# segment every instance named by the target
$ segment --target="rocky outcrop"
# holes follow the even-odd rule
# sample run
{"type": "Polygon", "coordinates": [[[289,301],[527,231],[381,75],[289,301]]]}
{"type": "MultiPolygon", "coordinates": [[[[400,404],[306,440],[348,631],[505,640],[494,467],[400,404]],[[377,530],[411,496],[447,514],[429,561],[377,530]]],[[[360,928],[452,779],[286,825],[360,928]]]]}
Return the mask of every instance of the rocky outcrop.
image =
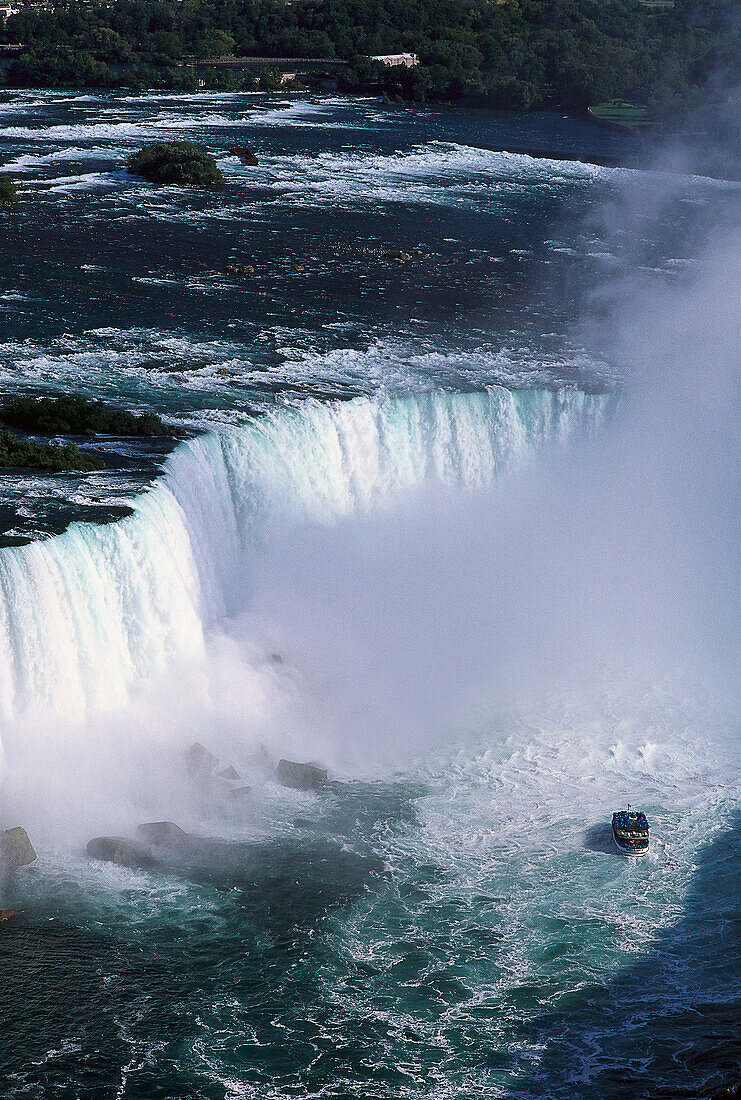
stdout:
{"type": "MultiPolygon", "coordinates": [[[[186,753],[186,762],[189,779],[195,788],[199,798],[222,800],[229,798],[243,797],[252,789],[243,783],[242,776],[232,764],[224,764],[200,743],[195,742],[186,753]]],[[[171,823],[160,823],[160,825],[166,825],[171,823]]]]}
{"type": "Polygon", "coordinates": [[[197,742],[191,746],[186,755],[188,774],[194,780],[202,782],[211,780],[215,770],[219,763],[218,758],[211,753],[201,744],[197,742]]]}
{"type": "Polygon", "coordinates": [[[327,780],[328,775],[327,771],[311,763],[303,763],[280,759],[276,771],[276,778],[281,785],[289,788],[307,791],[318,790],[327,780]]]}
{"type": "Polygon", "coordinates": [[[391,249],[385,253],[384,259],[401,264],[409,262],[413,258],[411,254],[399,249],[391,249]]]}
{"type": "Polygon", "coordinates": [[[141,870],[148,870],[155,866],[156,862],[149,847],[143,844],[120,837],[108,837],[104,836],[92,839],[87,846],[87,853],[91,858],[102,861],[109,862],[132,869],[141,870]]]}
{"type": "Polygon", "coordinates": [[[249,146],[233,147],[229,151],[231,155],[237,157],[245,164],[252,166],[258,166],[258,158],[252,149],[249,146]]]}
{"type": "Polygon", "coordinates": [[[37,857],[36,853],[25,830],[21,826],[0,832],[0,865],[7,870],[13,870],[27,865],[35,861],[37,857]]]}
{"type": "Polygon", "coordinates": [[[173,822],[167,821],[161,821],[138,825],[136,832],[138,838],[147,844],[158,846],[177,844],[182,842],[188,835],[173,822]]]}
{"type": "Polygon", "coordinates": [[[225,272],[233,276],[238,277],[253,276],[255,273],[255,266],[251,264],[240,265],[231,263],[225,266],[225,272]]]}

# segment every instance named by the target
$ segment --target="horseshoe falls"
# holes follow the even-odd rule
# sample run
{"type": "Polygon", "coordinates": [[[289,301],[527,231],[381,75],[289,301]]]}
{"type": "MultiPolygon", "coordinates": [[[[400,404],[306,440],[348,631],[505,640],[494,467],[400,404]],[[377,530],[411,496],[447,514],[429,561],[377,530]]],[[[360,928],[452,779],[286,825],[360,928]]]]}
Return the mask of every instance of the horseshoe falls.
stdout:
{"type": "Polygon", "coordinates": [[[330,523],[342,516],[375,508],[412,489],[433,484],[479,489],[491,484],[496,475],[530,460],[548,444],[564,445],[575,434],[597,428],[612,399],[571,391],[493,389],[485,393],[434,395],[383,402],[361,399],[332,406],[309,402],[296,409],[270,414],[240,429],[201,437],[178,448],[157,484],[134,502],[134,514],[106,527],[78,523],[54,539],[0,552],[2,579],[2,695],[4,719],[31,709],[83,716],[89,708],[122,706],[132,683],[164,669],[168,661],[197,656],[203,649],[204,628],[239,609],[246,596],[239,578],[249,575],[249,560],[279,516],[298,522],[330,523]]]}
{"type": "Polygon", "coordinates": [[[739,409],[736,300],[740,185],[654,162],[630,135],[554,115],[406,107],[300,94],[76,95],[0,92],[4,166],[17,180],[23,215],[0,223],[0,392],[34,397],[74,393],[162,418],[173,439],[79,437],[103,466],[88,473],[0,470],[0,830],[25,827],[39,858],[0,878],[0,1096],[9,1097],[385,1100],[633,1100],[636,1096],[708,1100],[739,1084],[741,996],[739,923],[739,409]],[[152,188],[122,170],[142,142],[186,137],[211,150],[227,181],[218,193],[152,188]],[[612,846],[610,815],[630,803],[649,817],[650,852],[630,860],[612,846]],[[281,760],[314,765],[295,788],[281,760]],[[247,167],[230,150],[254,147],[259,165],[247,167]]]}

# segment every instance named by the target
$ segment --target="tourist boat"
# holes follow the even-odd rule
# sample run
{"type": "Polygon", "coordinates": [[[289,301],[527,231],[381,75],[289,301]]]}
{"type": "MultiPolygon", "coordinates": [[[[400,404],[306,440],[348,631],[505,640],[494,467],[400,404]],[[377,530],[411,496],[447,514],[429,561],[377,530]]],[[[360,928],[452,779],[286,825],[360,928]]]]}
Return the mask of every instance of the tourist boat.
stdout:
{"type": "Polygon", "coordinates": [[[649,849],[649,826],[645,813],[632,811],[629,804],[627,810],[614,813],[612,819],[612,834],[615,845],[619,851],[628,856],[640,856],[646,854],[649,849]]]}

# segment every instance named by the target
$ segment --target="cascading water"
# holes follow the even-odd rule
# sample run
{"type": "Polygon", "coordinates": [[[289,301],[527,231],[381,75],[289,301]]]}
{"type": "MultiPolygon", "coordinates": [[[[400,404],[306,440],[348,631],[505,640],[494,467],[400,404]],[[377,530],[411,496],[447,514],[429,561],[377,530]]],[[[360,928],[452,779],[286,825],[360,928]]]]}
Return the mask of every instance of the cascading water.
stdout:
{"type": "Polygon", "coordinates": [[[386,401],[359,400],[327,404],[311,402],[265,416],[237,430],[203,436],[178,447],[154,488],[136,499],[133,515],[107,527],[77,523],[55,539],[0,552],[0,646],[0,712],[6,720],[26,711],[45,711],[76,718],[91,710],[119,707],[134,681],[159,672],[176,659],[197,657],[203,651],[204,628],[245,607],[250,556],[276,521],[326,523],[351,512],[371,509],[407,490],[432,483],[474,489],[487,486],[501,472],[528,461],[541,448],[599,424],[614,398],[571,390],[491,390],[467,394],[433,394],[386,401]]]}

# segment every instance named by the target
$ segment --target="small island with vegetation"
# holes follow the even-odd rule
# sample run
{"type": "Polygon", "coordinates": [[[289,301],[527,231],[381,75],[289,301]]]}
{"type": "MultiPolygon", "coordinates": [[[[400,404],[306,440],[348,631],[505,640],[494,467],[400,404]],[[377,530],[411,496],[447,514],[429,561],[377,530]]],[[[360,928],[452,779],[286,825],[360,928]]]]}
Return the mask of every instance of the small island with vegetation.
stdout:
{"type": "Polygon", "coordinates": [[[207,188],[218,188],[223,182],[223,176],[213,157],[194,143],[186,141],[175,141],[146,145],[127,160],[128,171],[160,186],[195,186],[207,188]]]}
{"type": "Polygon", "coordinates": [[[76,443],[58,444],[44,444],[31,440],[19,438],[9,431],[3,429],[0,433],[0,468],[37,469],[52,472],[88,472],[102,468],[102,463],[94,457],[83,453],[76,443]]]}
{"type": "Polygon", "coordinates": [[[86,435],[93,434],[105,434],[123,436],[147,436],[151,437],[175,434],[172,430],[167,428],[159,416],[151,413],[137,414],[114,408],[99,400],[93,400],[80,395],[66,394],[54,397],[37,397],[26,395],[8,396],[0,404],[0,424],[29,433],[86,435]]]}
{"type": "Polygon", "coordinates": [[[7,173],[0,174],[0,207],[11,207],[15,205],[17,201],[17,193],[14,181],[7,173]]]}
{"type": "Polygon", "coordinates": [[[24,437],[37,435],[48,437],[58,435],[91,436],[100,434],[128,437],[146,437],[179,436],[181,432],[165,425],[159,416],[151,413],[135,414],[80,395],[66,394],[54,397],[8,396],[0,402],[0,468],[16,468],[37,469],[49,472],[87,472],[103,468],[105,464],[99,457],[83,452],[76,442],[57,443],[24,437]],[[26,434],[22,436],[15,435],[16,431],[26,434]]]}

